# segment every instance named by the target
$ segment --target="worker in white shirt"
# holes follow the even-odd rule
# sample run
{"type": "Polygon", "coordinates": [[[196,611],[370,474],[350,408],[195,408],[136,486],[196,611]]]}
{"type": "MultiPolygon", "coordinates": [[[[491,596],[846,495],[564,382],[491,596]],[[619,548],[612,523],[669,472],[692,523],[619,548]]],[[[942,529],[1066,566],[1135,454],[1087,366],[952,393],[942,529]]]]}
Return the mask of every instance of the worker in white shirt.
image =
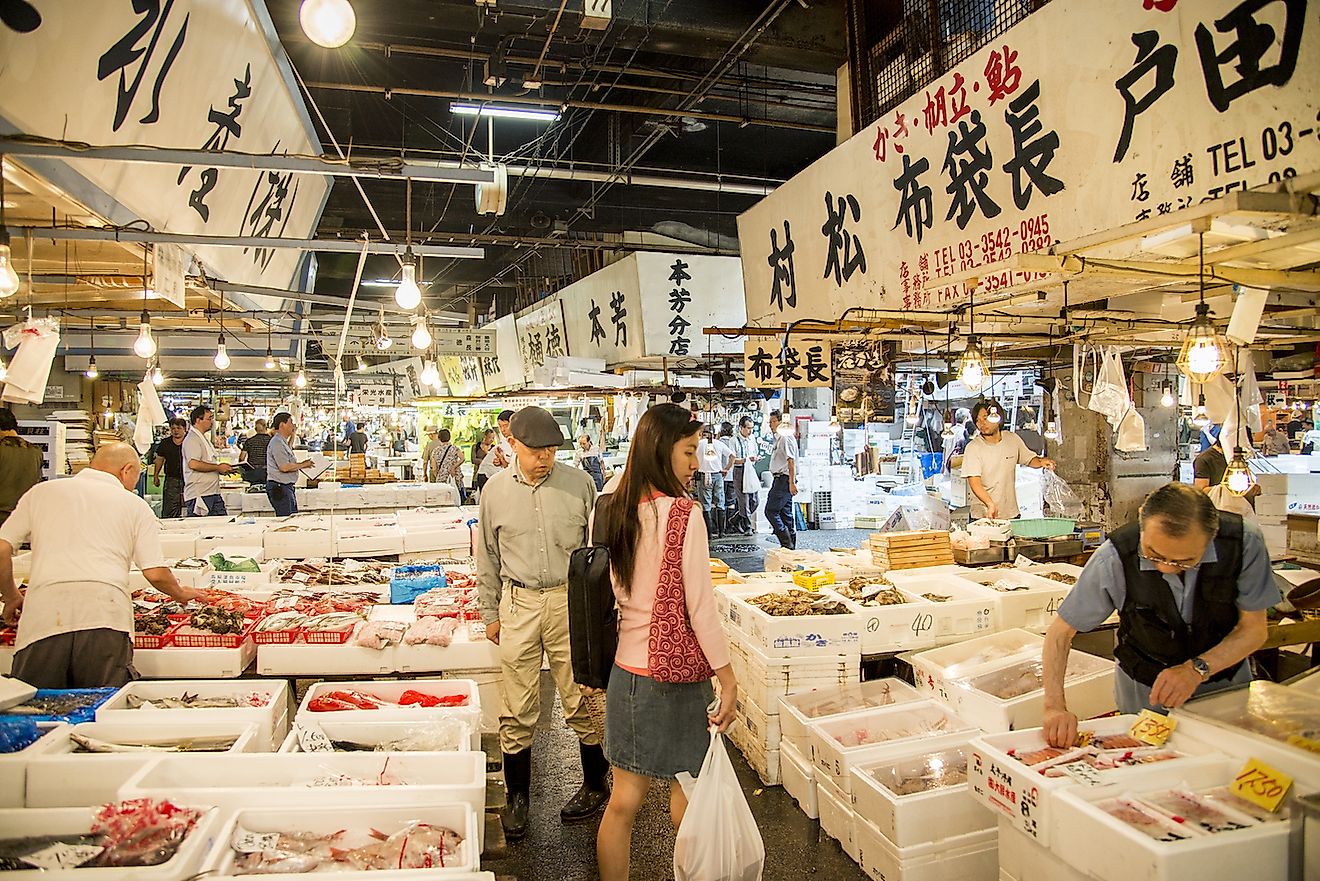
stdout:
{"type": "Polygon", "coordinates": [[[514,411],[507,409],[498,414],[497,423],[499,437],[497,445],[484,459],[478,473],[486,475],[488,479],[506,469],[514,460],[513,448],[510,441],[511,436],[511,422],[514,411]]]}
{"type": "Polygon", "coordinates": [[[134,618],[129,573],[134,564],[156,589],[183,603],[202,597],[199,591],[180,585],[164,559],[159,538],[160,523],[147,503],[134,492],[142,467],[136,449],[125,443],[102,445],[88,467],[72,478],[42,483],[27,491],[0,530],[0,593],[4,600],[3,621],[18,624],[12,676],[38,688],[59,689],[121,686],[138,677],[132,666],[134,618]],[[26,541],[32,547],[32,567],[26,595],[20,593],[14,580],[12,556],[26,541]]]}
{"type": "Polygon", "coordinates": [[[759,491],[746,491],[749,482],[744,473],[749,469],[754,470],[754,464],[759,457],[759,443],[753,436],[753,423],[750,417],[744,416],[739,419],[738,433],[733,439],[734,462],[733,472],[733,484],[737,506],[737,512],[731,527],[731,532],[751,536],[755,531],[755,513],[759,500],[759,491]]]}
{"type": "Polygon", "coordinates": [[[184,504],[185,516],[227,516],[227,510],[220,492],[220,476],[233,472],[236,466],[218,462],[216,451],[208,436],[214,425],[213,407],[203,404],[194,408],[190,414],[190,428],[182,443],[182,454],[184,481],[184,504]]]}
{"type": "Polygon", "coordinates": [[[712,429],[705,427],[697,451],[698,462],[697,483],[702,501],[709,534],[714,537],[722,537],[725,529],[725,501],[724,484],[733,462],[733,451],[722,441],[713,437],[712,429]]]}
{"type": "Polygon", "coordinates": [[[961,468],[973,498],[968,501],[972,519],[1016,519],[1020,514],[1016,493],[1016,465],[1055,470],[1055,461],[1032,452],[1014,432],[1001,430],[1004,412],[997,400],[979,400],[972,409],[971,416],[978,434],[969,441],[965,450],[961,468]]]}
{"type": "Polygon", "coordinates": [[[775,444],[770,458],[769,469],[773,479],[765,507],[765,514],[775,536],[783,548],[796,549],[796,517],[793,505],[793,497],[797,494],[796,475],[797,444],[791,425],[785,426],[786,430],[781,432],[781,416],[779,411],[772,411],[769,416],[769,427],[775,444]]]}

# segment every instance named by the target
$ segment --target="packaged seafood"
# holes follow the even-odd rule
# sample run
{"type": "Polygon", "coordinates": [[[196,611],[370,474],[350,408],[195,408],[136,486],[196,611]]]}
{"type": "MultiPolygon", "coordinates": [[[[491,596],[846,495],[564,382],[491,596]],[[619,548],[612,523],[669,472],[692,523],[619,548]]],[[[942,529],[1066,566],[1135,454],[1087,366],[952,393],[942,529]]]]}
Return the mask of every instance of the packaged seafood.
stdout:
{"type": "Polygon", "coordinates": [[[420,618],[409,627],[404,637],[404,643],[408,645],[416,645],[421,644],[445,647],[450,645],[458,625],[458,618],[448,617],[441,619],[425,617],[420,618]]]}
{"type": "Polygon", "coordinates": [[[1199,793],[1199,797],[1213,806],[1247,816],[1258,823],[1264,823],[1288,819],[1290,814],[1289,806],[1286,801],[1274,812],[1268,811],[1235,795],[1227,786],[1215,788],[1199,793]]]}
{"type": "Polygon", "coordinates": [[[967,759],[963,749],[958,748],[916,757],[889,764],[869,768],[864,771],[897,796],[913,795],[943,788],[966,785],[967,779],[967,759]]]}
{"type": "Polygon", "coordinates": [[[30,835],[0,840],[0,871],[40,869],[105,868],[129,868],[161,865],[173,858],[203,816],[201,810],[179,807],[169,802],[141,799],[106,805],[96,810],[89,831],[85,834],[30,835]]]}
{"type": "MultiPolygon", "coordinates": [[[[1043,664],[1037,657],[1024,660],[961,680],[955,680],[955,684],[988,694],[1000,700],[1010,700],[1043,689],[1043,664]]],[[[1097,667],[1095,658],[1080,652],[1071,652],[1065,674],[1065,682],[1102,670],[1105,666],[1102,661],[1097,667]]]]}
{"type": "Polygon", "coordinates": [[[376,829],[366,830],[367,843],[352,847],[345,846],[355,838],[353,830],[340,830],[330,834],[288,832],[255,834],[238,829],[230,844],[239,856],[234,863],[234,874],[283,874],[336,871],[435,869],[459,863],[464,837],[454,830],[421,822],[409,822],[389,834],[376,829]]]}
{"type": "Polygon", "coordinates": [[[810,725],[812,759],[817,769],[830,777],[833,784],[845,792],[852,791],[851,769],[860,763],[878,762],[891,757],[899,757],[917,750],[932,751],[965,743],[975,732],[974,728],[943,706],[930,701],[915,702],[820,719],[810,725]]]}
{"type": "Polygon", "coordinates": [[[811,591],[792,589],[785,592],[772,592],[748,598],[747,602],[772,616],[779,617],[791,617],[821,615],[836,615],[849,614],[850,610],[841,602],[811,591]]]}
{"type": "Polygon", "coordinates": [[[352,644],[362,647],[380,650],[392,645],[399,645],[408,627],[407,622],[387,621],[367,621],[362,624],[352,638],[352,644]]]}
{"type": "Polygon", "coordinates": [[[25,717],[34,722],[65,722],[74,723],[91,721],[98,707],[115,695],[118,689],[110,688],[68,690],[39,689],[33,697],[21,704],[3,710],[4,715],[17,715],[25,717]]]}
{"type": "Polygon", "coordinates": [[[1247,828],[1257,823],[1251,817],[1224,807],[1185,789],[1172,789],[1164,792],[1144,793],[1138,798],[1141,802],[1156,808],[1170,816],[1177,822],[1187,824],[1207,833],[1218,833],[1247,828]]]}
{"type": "Polygon", "coordinates": [[[201,709],[265,707],[271,702],[271,694],[267,692],[252,692],[240,694],[202,697],[195,693],[184,692],[177,696],[165,696],[146,698],[134,693],[126,694],[126,705],[128,709],[158,710],[163,709],[201,709]]]}
{"type": "Polygon", "coordinates": [[[1188,840],[1196,834],[1193,830],[1128,797],[1119,797],[1098,802],[1094,806],[1154,840],[1161,842],[1174,842],[1188,840]]]}
{"type": "Polygon", "coordinates": [[[236,556],[232,557],[220,552],[216,552],[209,555],[208,559],[212,567],[218,572],[228,572],[257,573],[261,571],[260,562],[250,557],[236,556]]]}

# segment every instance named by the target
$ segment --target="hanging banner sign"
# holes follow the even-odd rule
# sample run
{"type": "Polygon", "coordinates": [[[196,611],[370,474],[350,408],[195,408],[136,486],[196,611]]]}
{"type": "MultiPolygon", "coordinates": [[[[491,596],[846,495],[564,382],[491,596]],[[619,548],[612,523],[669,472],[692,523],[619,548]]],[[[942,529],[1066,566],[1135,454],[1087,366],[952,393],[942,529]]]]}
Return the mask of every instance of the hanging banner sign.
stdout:
{"type": "Polygon", "coordinates": [[[742,327],[746,321],[740,258],[639,252],[635,256],[642,299],[646,355],[679,358],[704,356],[708,352],[715,354],[733,354],[742,351],[742,337],[705,336],[705,327],[742,327]]]}
{"type": "Polygon", "coordinates": [[[636,255],[630,255],[560,290],[556,296],[562,301],[569,349],[575,357],[603,358],[608,366],[639,359],[645,352],[642,299],[638,283],[636,255]]]}
{"type": "Polygon", "coordinates": [[[833,384],[830,340],[792,337],[786,346],[781,338],[759,337],[744,343],[744,367],[746,386],[750,388],[784,388],[829,387],[833,384]]]}
{"type": "MultiPolygon", "coordinates": [[[[145,145],[176,148],[319,155],[322,151],[264,4],[254,0],[118,2],[34,4],[33,27],[20,31],[7,21],[0,25],[0,58],[4,59],[4,89],[0,90],[0,130],[104,146],[145,145]]],[[[34,167],[94,210],[107,203],[102,193],[156,229],[195,235],[313,237],[331,181],[324,176],[212,167],[69,160],[64,176],[46,173],[62,163],[34,161],[34,167]]],[[[230,281],[279,288],[291,286],[302,254],[292,249],[189,246],[208,271],[230,281]]],[[[107,219],[121,224],[133,219],[120,213],[107,219]]]]}
{"type": "Polygon", "coordinates": [[[185,289],[186,275],[191,259],[187,252],[178,245],[161,243],[154,246],[154,276],[151,280],[151,287],[159,297],[180,308],[185,308],[185,289]]]}
{"type": "Polygon", "coordinates": [[[471,356],[451,356],[447,355],[438,357],[438,367],[446,382],[451,397],[479,397],[486,393],[480,360],[471,356]]]}
{"type": "Polygon", "coordinates": [[[484,386],[489,393],[512,388],[521,388],[525,383],[525,378],[514,316],[510,313],[486,325],[483,329],[495,334],[495,355],[480,358],[484,386]]]}
{"type": "Polygon", "coordinates": [[[532,380],[532,371],[542,366],[546,357],[561,357],[569,355],[562,302],[557,296],[549,300],[525,310],[516,316],[515,325],[522,364],[524,383],[532,380]]]}
{"type": "Polygon", "coordinates": [[[458,328],[436,328],[431,330],[433,347],[437,354],[454,355],[486,356],[496,354],[495,331],[486,329],[477,330],[458,328]]]}
{"type": "Polygon", "coordinates": [[[423,397],[430,393],[424,388],[420,378],[423,368],[422,357],[413,356],[399,360],[370,366],[360,371],[355,371],[348,376],[358,376],[374,374],[388,374],[399,378],[393,385],[396,391],[395,400],[390,403],[395,405],[404,403],[416,397],[423,397]]]}
{"type": "MultiPolygon", "coordinates": [[[[1308,0],[1116,0],[1110,3],[1054,0],[800,173],[738,218],[747,315],[751,323],[768,327],[801,318],[837,319],[848,306],[942,311],[966,299],[965,286],[947,278],[1083,235],[1166,214],[1218,196],[1320,169],[1320,15],[1308,0]]],[[[1038,279],[1034,274],[1007,271],[980,276],[982,294],[1038,279]]]]}

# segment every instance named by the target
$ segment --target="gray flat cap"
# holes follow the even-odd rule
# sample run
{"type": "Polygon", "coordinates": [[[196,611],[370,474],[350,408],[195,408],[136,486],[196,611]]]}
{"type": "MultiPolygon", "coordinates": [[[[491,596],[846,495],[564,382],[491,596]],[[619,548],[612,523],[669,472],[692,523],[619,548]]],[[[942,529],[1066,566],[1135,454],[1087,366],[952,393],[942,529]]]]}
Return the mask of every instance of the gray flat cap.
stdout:
{"type": "Polygon", "coordinates": [[[549,411],[535,406],[528,406],[516,412],[512,417],[510,425],[512,435],[527,447],[536,448],[557,447],[562,446],[565,440],[559,425],[549,411]]]}

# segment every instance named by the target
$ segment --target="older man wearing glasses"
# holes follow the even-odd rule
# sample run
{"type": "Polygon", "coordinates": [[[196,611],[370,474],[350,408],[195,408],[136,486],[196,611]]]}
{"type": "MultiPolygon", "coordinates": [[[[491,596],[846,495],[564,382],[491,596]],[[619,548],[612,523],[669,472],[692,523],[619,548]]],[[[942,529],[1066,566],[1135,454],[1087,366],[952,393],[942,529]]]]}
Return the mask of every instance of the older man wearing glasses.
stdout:
{"type": "Polygon", "coordinates": [[[1094,630],[1117,609],[1120,617],[1116,649],[1115,698],[1121,713],[1137,713],[1144,707],[1160,711],[1179,707],[1192,697],[1250,681],[1251,671],[1246,659],[1264,643],[1267,634],[1266,611],[1280,601],[1263,536],[1257,527],[1234,514],[1217,511],[1207,495],[1182,483],[1170,483],[1151,493],[1141,507],[1138,521],[1115,530],[1089,561],[1046,634],[1043,671],[1045,692],[1044,725],[1047,740],[1054,746],[1071,746],[1077,734],[1077,717],[1067,710],[1063,684],[1072,639],[1078,631],[1094,630]]]}

